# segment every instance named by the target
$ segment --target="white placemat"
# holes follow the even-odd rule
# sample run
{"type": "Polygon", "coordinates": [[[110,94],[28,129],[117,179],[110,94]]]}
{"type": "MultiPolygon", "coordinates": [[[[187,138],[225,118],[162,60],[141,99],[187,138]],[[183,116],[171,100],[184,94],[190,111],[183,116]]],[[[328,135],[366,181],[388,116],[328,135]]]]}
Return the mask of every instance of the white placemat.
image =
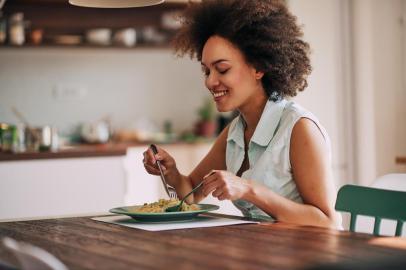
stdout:
{"type": "Polygon", "coordinates": [[[226,218],[222,217],[204,216],[198,216],[192,220],[171,222],[149,222],[151,223],[141,222],[137,221],[129,217],[121,215],[114,215],[116,216],[95,217],[90,219],[97,221],[120,225],[132,228],[140,229],[150,231],[159,231],[192,228],[211,227],[232,225],[241,224],[247,224],[260,223],[255,221],[249,221],[233,219],[226,218]]]}

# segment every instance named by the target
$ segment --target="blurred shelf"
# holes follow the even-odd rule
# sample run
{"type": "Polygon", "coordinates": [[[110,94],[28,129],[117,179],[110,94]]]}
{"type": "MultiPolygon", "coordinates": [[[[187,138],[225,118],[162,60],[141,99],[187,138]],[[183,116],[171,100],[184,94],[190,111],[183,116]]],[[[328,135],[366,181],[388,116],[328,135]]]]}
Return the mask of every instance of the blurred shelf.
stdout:
{"type": "Polygon", "coordinates": [[[130,47],[116,45],[102,46],[84,44],[82,45],[71,45],[49,44],[43,44],[37,45],[29,44],[25,44],[21,46],[9,45],[0,45],[0,50],[13,49],[19,50],[30,49],[86,49],[97,49],[104,50],[109,49],[132,50],[136,50],[140,49],[144,50],[151,49],[165,49],[169,50],[172,48],[168,45],[151,45],[143,44],[137,45],[130,47]]]}
{"type": "MultiPolygon", "coordinates": [[[[8,0],[10,1],[14,1],[20,4],[61,4],[65,5],[68,4],[68,0],[8,0]]],[[[160,5],[175,4],[187,4],[190,0],[164,0],[166,1],[162,4],[160,5]]],[[[194,2],[201,2],[201,0],[192,0],[194,2]]]]}
{"type": "Polygon", "coordinates": [[[46,151],[44,152],[34,152],[12,153],[8,153],[0,152],[0,161],[10,161],[33,160],[51,159],[70,158],[99,157],[112,156],[122,156],[126,155],[126,152],[129,145],[125,144],[102,144],[98,145],[83,145],[71,147],[53,152],[46,151]]]}
{"type": "Polygon", "coordinates": [[[180,0],[172,0],[159,5],[139,8],[113,9],[108,9],[86,8],[70,5],[67,0],[10,0],[5,3],[2,11],[6,17],[17,12],[22,12],[25,20],[29,26],[26,31],[27,36],[26,40],[29,41],[30,30],[39,29],[43,30],[43,43],[38,45],[28,45],[18,46],[0,45],[0,48],[37,48],[42,47],[51,48],[81,48],[104,49],[112,48],[117,49],[137,49],[141,48],[158,49],[169,48],[170,41],[175,33],[175,30],[164,26],[162,16],[175,13],[185,8],[188,1],[180,0]],[[132,47],[116,46],[96,46],[82,43],[79,45],[60,45],[51,42],[57,37],[65,35],[71,35],[80,36],[84,41],[86,33],[89,29],[108,28],[114,32],[122,29],[131,28],[136,29],[138,45],[132,47]],[[149,41],[143,38],[143,30],[148,28],[153,29],[165,37],[163,42],[159,45],[149,44],[149,41]]]}

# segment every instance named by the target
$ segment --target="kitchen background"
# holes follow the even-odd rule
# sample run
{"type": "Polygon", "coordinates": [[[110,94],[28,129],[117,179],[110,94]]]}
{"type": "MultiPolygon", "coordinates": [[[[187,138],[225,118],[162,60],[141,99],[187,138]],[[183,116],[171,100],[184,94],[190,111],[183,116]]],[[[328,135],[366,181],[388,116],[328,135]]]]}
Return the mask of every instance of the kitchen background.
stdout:
{"type": "MultiPolygon", "coordinates": [[[[333,149],[333,165],[337,186],[350,183],[369,185],[378,176],[393,172],[406,172],[406,165],[396,162],[396,157],[406,156],[406,95],[405,82],[406,46],[405,31],[406,0],[291,0],[287,3],[304,28],[305,38],[312,47],[313,72],[309,79],[309,88],[294,99],[317,115],[331,136],[333,149]]],[[[69,134],[79,123],[92,123],[106,117],[110,118],[112,127],[119,129],[150,128],[151,124],[163,131],[165,121],[170,121],[174,131],[179,133],[192,129],[198,118],[197,111],[209,95],[203,84],[203,77],[198,63],[187,58],[176,58],[167,46],[136,45],[132,48],[81,46],[15,46],[1,45],[0,50],[0,122],[15,123],[19,121],[10,109],[14,106],[23,113],[32,125],[52,125],[57,127],[61,134],[69,134]]],[[[16,176],[22,161],[0,162],[0,190],[17,189],[28,183],[21,180],[18,185],[14,178],[27,179],[16,176]]],[[[189,170],[210,147],[210,143],[204,143],[196,149],[190,145],[180,148],[175,145],[167,145],[186,163],[185,170],[189,170]]],[[[140,174],[143,169],[138,163],[144,146],[131,148],[125,160],[126,172],[118,172],[115,176],[123,174],[145,179],[146,175],[140,174]]],[[[122,181],[120,188],[127,190],[125,202],[137,202],[133,198],[143,193],[142,199],[156,199],[155,187],[145,187],[144,192],[132,193],[127,191],[147,184],[139,182],[122,181]],[[147,189],[154,195],[145,196],[147,189]]],[[[75,162],[84,163],[79,159],[70,159],[66,169],[70,178],[80,179],[71,172],[79,173],[80,168],[72,166],[75,162]]],[[[25,168],[31,172],[30,179],[42,177],[34,173],[39,169],[37,161],[25,161],[25,168]]],[[[0,208],[15,201],[2,198],[0,208]]],[[[50,214],[76,213],[77,209],[61,212],[55,211],[50,214]]],[[[121,198],[122,190],[118,190],[116,203],[124,202],[121,198]]],[[[74,182],[63,186],[75,192],[74,182]]],[[[112,166],[108,162],[94,170],[112,166]]],[[[86,210],[100,210],[100,205],[86,210]]],[[[109,189],[111,183],[106,182],[105,189],[109,189]]],[[[13,214],[0,216],[9,219],[13,214]]],[[[39,1],[38,8],[47,0],[39,1]]],[[[111,201],[102,207],[110,206],[111,201]]]]}

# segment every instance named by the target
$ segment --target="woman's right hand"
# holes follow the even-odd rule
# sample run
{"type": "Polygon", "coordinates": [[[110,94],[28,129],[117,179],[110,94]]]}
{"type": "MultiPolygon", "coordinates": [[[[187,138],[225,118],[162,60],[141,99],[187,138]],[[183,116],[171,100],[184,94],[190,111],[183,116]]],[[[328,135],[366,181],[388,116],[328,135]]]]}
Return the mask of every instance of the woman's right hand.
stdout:
{"type": "Polygon", "coordinates": [[[143,159],[143,163],[146,170],[149,174],[156,175],[161,175],[156,161],[159,160],[161,164],[161,167],[165,176],[165,178],[168,184],[174,187],[178,184],[177,181],[179,181],[179,171],[177,170],[176,163],[172,156],[169,155],[166,151],[159,147],[157,147],[157,154],[154,154],[150,146],[143,154],[144,158],[143,159]]]}

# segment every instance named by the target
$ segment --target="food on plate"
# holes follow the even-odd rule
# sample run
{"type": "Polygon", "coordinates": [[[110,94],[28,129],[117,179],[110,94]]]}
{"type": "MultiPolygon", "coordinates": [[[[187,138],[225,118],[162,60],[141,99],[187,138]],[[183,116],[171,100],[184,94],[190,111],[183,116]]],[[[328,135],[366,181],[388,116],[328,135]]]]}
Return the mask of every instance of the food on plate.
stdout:
{"type": "MultiPolygon", "coordinates": [[[[168,200],[164,199],[160,199],[156,202],[150,203],[145,203],[144,205],[140,206],[134,206],[129,208],[130,213],[131,212],[152,213],[161,213],[165,212],[165,209],[172,206],[178,205],[181,202],[177,199],[172,199],[168,200]]],[[[200,209],[198,205],[194,204],[189,205],[185,201],[182,205],[181,211],[193,211],[198,210],[200,209]]]]}

